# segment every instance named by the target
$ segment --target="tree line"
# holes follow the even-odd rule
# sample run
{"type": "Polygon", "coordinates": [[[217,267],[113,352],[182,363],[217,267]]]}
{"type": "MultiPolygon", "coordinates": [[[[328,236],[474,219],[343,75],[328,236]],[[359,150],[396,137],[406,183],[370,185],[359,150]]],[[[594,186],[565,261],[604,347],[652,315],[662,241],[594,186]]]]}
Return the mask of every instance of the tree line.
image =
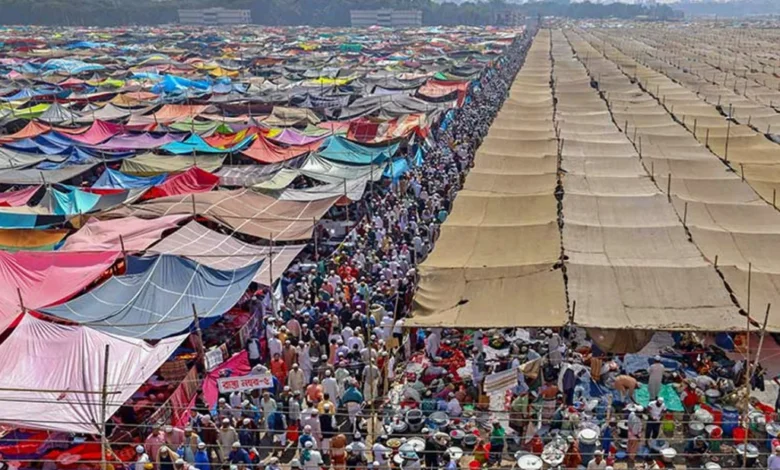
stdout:
{"type": "Polygon", "coordinates": [[[328,26],[350,26],[350,10],[386,8],[422,10],[424,25],[488,25],[496,23],[496,19],[509,10],[515,10],[532,18],[539,16],[551,16],[575,18],[615,18],[628,19],[638,17],[669,19],[676,15],[668,5],[647,6],[617,3],[607,5],[587,2],[578,3],[556,0],[519,4],[508,3],[504,0],[487,0],[459,3],[423,0],[57,0],[0,0],[0,23],[8,25],[113,26],[124,25],[152,25],[178,22],[179,8],[204,8],[218,6],[227,8],[250,9],[255,24],[280,26],[293,25],[328,26]]]}

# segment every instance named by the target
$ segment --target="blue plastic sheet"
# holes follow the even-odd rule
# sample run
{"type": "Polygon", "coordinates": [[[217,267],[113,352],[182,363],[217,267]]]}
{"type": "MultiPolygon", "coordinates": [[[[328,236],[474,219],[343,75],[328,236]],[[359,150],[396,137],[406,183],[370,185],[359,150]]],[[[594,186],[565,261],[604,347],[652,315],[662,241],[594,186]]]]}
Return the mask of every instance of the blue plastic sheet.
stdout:
{"type": "Polygon", "coordinates": [[[127,274],[114,277],[83,295],[63,304],[40,310],[45,313],[80,323],[89,323],[91,328],[110,333],[136,338],[159,339],[187,330],[193,322],[193,307],[200,318],[209,318],[222,315],[230,309],[243,295],[262,263],[258,262],[235,270],[219,270],[207,267],[189,259],[170,255],[159,255],[151,257],[127,257],[127,274]]]}
{"type": "Polygon", "coordinates": [[[356,143],[339,136],[328,138],[324,148],[318,153],[325,158],[334,161],[353,164],[360,164],[364,165],[381,163],[393,156],[396,152],[399,145],[397,143],[385,146],[367,146],[356,143]]]}
{"type": "Polygon", "coordinates": [[[167,177],[167,173],[162,174],[150,177],[142,177],[126,174],[119,171],[107,168],[93,185],[92,187],[96,189],[124,189],[145,188],[155,186],[162,183],[167,177]]]}

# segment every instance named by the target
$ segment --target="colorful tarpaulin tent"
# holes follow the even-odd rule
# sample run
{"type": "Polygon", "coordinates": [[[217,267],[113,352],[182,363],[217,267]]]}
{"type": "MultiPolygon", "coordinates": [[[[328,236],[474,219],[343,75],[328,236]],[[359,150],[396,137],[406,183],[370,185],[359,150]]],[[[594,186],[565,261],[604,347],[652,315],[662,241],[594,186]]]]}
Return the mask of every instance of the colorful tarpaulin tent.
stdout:
{"type": "Polygon", "coordinates": [[[35,194],[40,190],[41,186],[29,186],[31,187],[15,191],[0,193],[0,206],[7,207],[25,206],[35,194]]]}
{"type": "Polygon", "coordinates": [[[141,177],[133,175],[129,175],[113,169],[107,168],[92,186],[93,189],[121,189],[148,188],[163,183],[168,175],[166,173],[150,177],[141,177]]]}
{"type": "Polygon", "coordinates": [[[83,134],[71,135],[67,137],[76,142],[87,145],[96,145],[101,144],[122,131],[122,126],[115,124],[99,120],[95,120],[89,128],[83,134]]]}
{"type": "Polygon", "coordinates": [[[163,173],[171,173],[184,171],[192,167],[196,166],[206,171],[213,173],[221,167],[224,160],[224,156],[211,155],[189,156],[182,155],[174,156],[163,156],[149,153],[126,159],[122,161],[121,171],[125,173],[143,176],[157,175],[163,173]]]}
{"type": "Polygon", "coordinates": [[[65,229],[42,230],[30,229],[8,229],[6,230],[0,230],[0,249],[11,252],[22,251],[51,251],[67,235],[69,231],[65,229]]]}
{"type": "Polygon", "coordinates": [[[117,251],[93,252],[89,253],[79,252],[62,253],[58,252],[18,252],[13,254],[0,251],[0,331],[4,331],[22,311],[21,301],[26,309],[34,309],[51,305],[64,300],[77,293],[100,276],[112,265],[119,254],[117,251]]]}
{"type": "Polygon", "coordinates": [[[59,251],[119,251],[124,247],[126,252],[142,251],[159,240],[164,231],[175,228],[179,222],[187,218],[187,215],[172,215],[151,219],[141,219],[134,217],[126,217],[119,222],[115,220],[102,221],[93,217],[75,233],[66,239],[59,251]]]}
{"type": "Polygon", "coordinates": [[[240,153],[262,163],[277,163],[289,160],[319,148],[321,144],[319,140],[302,145],[293,145],[285,147],[274,143],[259,134],[256,140],[247,148],[240,153]]]}
{"type": "Polygon", "coordinates": [[[260,238],[282,241],[304,240],[310,238],[315,224],[330,208],[336,201],[338,197],[308,202],[284,201],[246,189],[231,191],[214,191],[182,196],[171,196],[120,208],[105,214],[106,217],[122,217],[130,215],[147,218],[151,218],[173,214],[190,214],[195,213],[209,218],[239,232],[260,238]]]}
{"type": "Polygon", "coordinates": [[[182,335],[165,339],[152,346],[143,341],[99,332],[84,326],[68,326],[47,322],[26,314],[14,331],[0,346],[0,401],[9,404],[0,408],[0,423],[29,428],[98,435],[103,413],[101,394],[107,347],[108,347],[107,380],[105,390],[109,393],[105,413],[106,418],[111,417],[132,395],[171,355],[187,336],[182,335]]]}
{"type": "Polygon", "coordinates": [[[184,172],[169,177],[163,182],[148,190],[144,195],[144,199],[150,199],[162,197],[205,192],[210,191],[216,187],[219,182],[219,177],[211,173],[205,171],[197,167],[193,167],[184,172]]]}
{"type": "Polygon", "coordinates": [[[207,266],[217,269],[235,269],[246,266],[259,261],[265,261],[254,278],[256,282],[268,286],[274,281],[280,278],[282,274],[303,249],[306,245],[291,245],[277,246],[273,248],[273,263],[268,262],[272,247],[266,246],[250,245],[234,238],[209,229],[194,221],[192,221],[148,250],[157,253],[185,256],[207,266]]]}
{"type": "Polygon", "coordinates": [[[232,147],[225,149],[216,148],[209,145],[203,138],[196,134],[193,134],[185,140],[180,142],[172,142],[162,146],[161,150],[177,155],[186,155],[195,153],[216,154],[230,153],[241,150],[248,145],[254,138],[254,136],[247,137],[232,147]]]}
{"type": "Polygon", "coordinates": [[[186,330],[193,323],[193,308],[202,319],[221,315],[233,307],[244,293],[260,267],[260,261],[239,269],[222,271],[207,267],[186,258],[167,255],[159,255],[151,257],[126,257],[127,269],[125,275],[113,277],[98,287],[66,303],[40,310],[44,313],[77,322],[88,323],[97,330],[133,338],[156,339],[164,338],[186,330]]]}
{"type": "Polygon", "coordinates": [[[339,136],[335,136],[328,139],[324,148],[318,152],[324,158],[338,162],[363,165],[376,164],[383,162],[393,156],[399,147],[398,143],[384,146],[367,146],[356,143],[339,136]]]}

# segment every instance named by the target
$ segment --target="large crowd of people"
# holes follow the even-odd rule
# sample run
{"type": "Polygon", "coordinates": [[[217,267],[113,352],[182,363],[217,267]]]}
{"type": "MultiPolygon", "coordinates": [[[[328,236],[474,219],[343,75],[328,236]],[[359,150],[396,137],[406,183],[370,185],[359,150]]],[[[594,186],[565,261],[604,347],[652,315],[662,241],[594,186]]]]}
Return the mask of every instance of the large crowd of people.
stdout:
{"type": "MultiPolygon", "coordinates": [[[[137,449],[136,470],[239,468],[260,465],[276,470],[282,465],[309,470],[320,468],[353,469],[389,466],[386,449],[378,433],[367,442],[367,408],[381,405],[396,376],[396,365],[417,350],[414,341],[404,341],[404,319],[410,308],[417,278],[416,267],[430,253],[459,189],[472,164],[474,154],[506,96],[509,85],[522,64],[534,32],[528,30],[511,45],[493,67],[488,67],[470,89],[463,106],[448,113],[427,138],[425,159],[398,180],[374,185],[352,213],[358,222],[332,254],[317,252],[309,264],[302,263],[282,276],[273,306],[276,314],[265,314],[259,333],[247,341],[246,350],[254,374],[272,374],[274,386],[270,389],[221,395],[212,410],[199,397],[184,430],[160,423],[137,449]],[[290,449],[294,451],[294,459],[281,462],[290,449]]],[[[436,465],[453,468],[444,453],[427,453],[436,457],[436,465]]],[[[445,402],[453,400],[454,393],[436,394],[445,402]]],[[[411,146],[406,151],[410,161],[416,153],[411,146]]],[[[403,467],[414,468],[410,455],[403,467]]],[[[428,469],[434,464],[430,457],[425,458],[428,469]]]]}

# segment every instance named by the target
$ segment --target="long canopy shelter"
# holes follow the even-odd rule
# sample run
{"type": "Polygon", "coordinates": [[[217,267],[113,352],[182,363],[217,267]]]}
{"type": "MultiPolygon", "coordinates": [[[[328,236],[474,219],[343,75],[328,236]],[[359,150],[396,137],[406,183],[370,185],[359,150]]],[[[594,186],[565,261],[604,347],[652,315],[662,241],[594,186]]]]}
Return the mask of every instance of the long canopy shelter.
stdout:
{"type": "MultiPolygon", "coordinates": [[[[455,200],[452,212],[442,227],[437,246],[419,268],[421,278],[415,298],[414,317],[407,320],[407,326],[454,326],[466,328],[487,328],[513,326],[562,326],[568,321],[563,274],[555,267],[561,256],[555,197],[555,166],[543,165],[556,147],[554,139],[539,140],[535,135],[520,135],[512,141],[488,135],[483,144],[493,152],[502,152],[511,163],[512,172],[494,170],[495,159],[478,152],[473,170],[466,179],[465,188],[455,200]]],[[[515,106],[504,106],[495,121],[521,129],[525,122],[544,128],[553,136],[552,93],[550,86],[549,40],[543,39],[547,32],[541,31],[512,87],[515,106]],[[517,112],[517,106],[523,106],[523,112],[517,112]],[[522,115],[522,121],[514,119],[522,115]]]]}

